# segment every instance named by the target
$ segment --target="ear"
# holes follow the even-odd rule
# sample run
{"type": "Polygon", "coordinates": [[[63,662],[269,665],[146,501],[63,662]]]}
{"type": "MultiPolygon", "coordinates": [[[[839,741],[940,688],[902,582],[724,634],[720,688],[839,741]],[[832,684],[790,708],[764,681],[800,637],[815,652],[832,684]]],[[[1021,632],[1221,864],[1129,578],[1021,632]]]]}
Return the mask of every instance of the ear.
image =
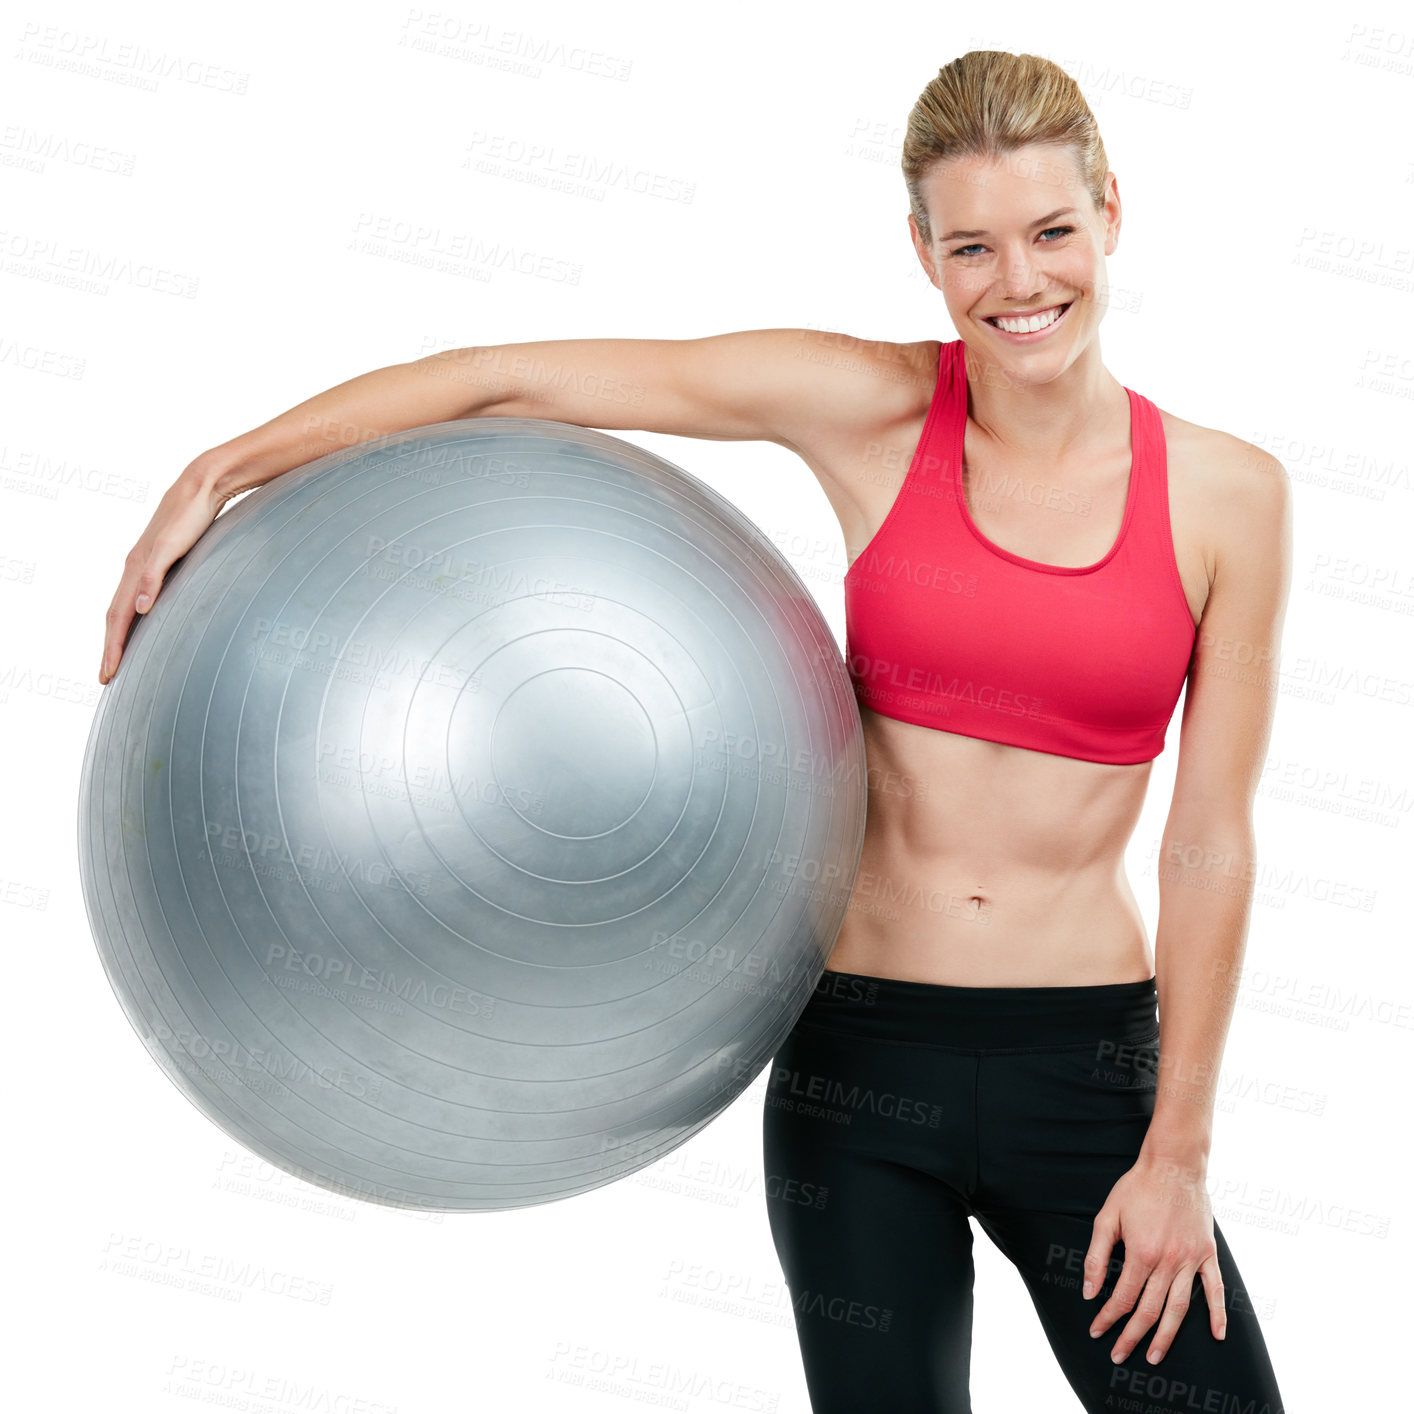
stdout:
{"type": "Polygon", "coordinates": [[[929,280],[936,288],[940,288],[939,280],[931,252],[922,239],[913,213],[910,211],[907,218],[910,235],[915,251],[929,280]]]}
{"type": "Polygon", "coordinates": [[[1106,229],[1105,236],[1105,255],[1112,255],[1116,251],[1122,222],[1122,212],[1116,174],[1112,171],[1108,174],[1104,205],[1102,211],[1106,229]]]}

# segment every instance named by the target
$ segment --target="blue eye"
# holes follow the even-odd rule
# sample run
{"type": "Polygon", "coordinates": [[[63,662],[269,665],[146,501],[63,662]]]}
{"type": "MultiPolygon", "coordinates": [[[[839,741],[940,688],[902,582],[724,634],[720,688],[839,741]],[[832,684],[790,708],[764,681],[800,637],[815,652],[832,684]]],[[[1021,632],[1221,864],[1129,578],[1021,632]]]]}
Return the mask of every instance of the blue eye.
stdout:
{"type": "MultiPolygon", "coordinates": [[[[1058,232],[1063,235],[1067,235],[1073,232],[1075,228],[1070,226],[1056,226],[1047,229],[1041,233],[1042,237],[1053,232],[1058,232]]],[[[960,256],[971,250],[981,249],[980,245],[974,243],[955,250],[950,254],[960,256]]],[[[1048,241],[1044,243],[1057,243],[1054,241],[1048,241]]]]}

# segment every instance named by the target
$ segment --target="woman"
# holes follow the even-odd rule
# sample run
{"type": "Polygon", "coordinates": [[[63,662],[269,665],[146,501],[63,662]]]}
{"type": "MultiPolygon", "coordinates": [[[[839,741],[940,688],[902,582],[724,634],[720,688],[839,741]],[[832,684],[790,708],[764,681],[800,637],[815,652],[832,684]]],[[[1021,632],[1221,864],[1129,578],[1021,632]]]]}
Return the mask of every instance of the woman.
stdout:
{"type": "Polygon", "coordinates": [[[975,50],[943,67],[912,109],[903,152],[913,244],[960,337],[839,349],[840,335],[771,328],[690,340],[581,340],[466,348],[363,374],[196,458],[168,491],[128,560],[110,610],[100,681],[112,678],[130,625],[228,498],[354,439],[470,415],[543,417],[595,428],[775,442],[796,452],[818,477],[854,553],[845,580],[848,664],[862,710],[870,777],[867,837],[850,909],[817,990],[774,1061],[763,1115],[769,1221],[788,1283],[814,1410],[967,1411],[972,1287],[971,1217],[1018,1267],[1064,1372],[1086,1409],[1282,1410],[1263,1336],[1205,1192],[1215,1085],[1248,925],[1253,793],[1272,725],[1273,679],[1289,578],[1290,507],[1284,468],[1254,446],[1163,413],[1103,369],[1098,341],[1121,206],[1093,117],[1070,76],[1039,57],[975,50]],[[1185,680],[1180,759],[1160,856],[1161,914],[1154,960],[1122,863],[1151,768],[1185,680]]]}

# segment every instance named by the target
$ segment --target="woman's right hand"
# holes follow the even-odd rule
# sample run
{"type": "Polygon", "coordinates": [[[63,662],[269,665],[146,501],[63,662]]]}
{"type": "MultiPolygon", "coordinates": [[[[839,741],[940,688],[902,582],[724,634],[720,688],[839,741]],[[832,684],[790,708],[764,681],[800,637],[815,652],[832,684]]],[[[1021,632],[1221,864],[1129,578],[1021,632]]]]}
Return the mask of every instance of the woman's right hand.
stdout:
{"type": "Polygon", "coordinates": [[[189,550],[212,523],[228,497],[218,493],[209,470],[193,462],[166,491],[143,534],[126,557],[122,576],[106,616],[106,630],[99,677],[100,684],[106,684],[115,674],[135,615],[149,611],[171,566],[189,550]]]}
{"type": "MultiPolygon", "coordinates": [[[[691,339],[584,339],[473,346],[440,352],[358,375],[201,454],[166,492],[145,532],[129,554],[109,612],[99,682],[107,684],[119,663],[135,615],[148,610],[170,568],[204,533],[227,500],[321,455],[358,442],[396,431],[478,416],[547,419],[604,431],[637,430],[717,440],[768,440],[795,450],[836,441],[876,409],[880,376],[896,381],[902,368],[925,393],[934,379],[921,358],[929,346],[880,344],[881,353],[866,366],[838,354],[844,334],[801,328],[766,328],[691,339]]],[[[802,454],[818,476],[823,459],[802,454]]]]}

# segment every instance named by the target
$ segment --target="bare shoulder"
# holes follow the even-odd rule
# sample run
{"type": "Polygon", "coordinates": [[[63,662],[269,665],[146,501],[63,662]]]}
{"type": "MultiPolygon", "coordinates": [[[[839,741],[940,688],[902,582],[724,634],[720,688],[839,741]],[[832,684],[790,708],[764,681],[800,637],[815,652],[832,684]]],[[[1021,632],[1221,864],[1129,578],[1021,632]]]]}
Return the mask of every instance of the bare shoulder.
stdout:
{"type": "Polygon", "coordinates": [[[1284,465],[1271,453],[1232,434],[1185,420],[1166,410],[1161,410],[1171,472],[1177,471],[1183,480],[1199,483],[1201,489],[1215,496],[1234,496],[1243,501],[1282,497],[1290,481],[1284,465]]]}
{"type": "Polygon", "coordinates": [[[1188,421],[1160,409],[1168,451],[1170,505],[1176,526],[1182,521],[1203,547],[1205,561],[1212,567],[1221,551],[1231,552],[1257,539],[1281,535],[1287,522],[1291,496],[1290,477],[1282,462],[1268,451],[1233,434],[1188,421]]]}
{"type": "Polygon", "coordinates": [[[865,338],[835,330],[803,328],[781,332],[790,336],[777,345],[777,352],[796,362],[791,381],[799,390],[799,415],[787,431],[790,443],[799,453],[827,457],[844,442],[877,434],[878,430],[906,421],[927,407],[935,382],[939,341],[933,340],[905,343],[865,338]]]}
{"type": "Polygon", "coordinates": [[[847,543],[868,538],[867,527],[880,519],[879,498],[891,500],[904,476],[935,387],[940,345],[936,339],[907,343],[866,339],[834,330],[797,330],[793,357],[799,361],[790,381],[799,391],[778,441],[797,454],[817,478],[845,530],[847,543]]]}
{"type": "Polygon", "coordinates": [[[795,357],[812,366],[838,390],[876,401],[891,389],[916,389],[921,384],[931,391],[935,378],[940,341],[926,340],[906,343],[879,339],[868,339],[839,331],[811,328],[788,330],[792,337],[795,357]]]}

